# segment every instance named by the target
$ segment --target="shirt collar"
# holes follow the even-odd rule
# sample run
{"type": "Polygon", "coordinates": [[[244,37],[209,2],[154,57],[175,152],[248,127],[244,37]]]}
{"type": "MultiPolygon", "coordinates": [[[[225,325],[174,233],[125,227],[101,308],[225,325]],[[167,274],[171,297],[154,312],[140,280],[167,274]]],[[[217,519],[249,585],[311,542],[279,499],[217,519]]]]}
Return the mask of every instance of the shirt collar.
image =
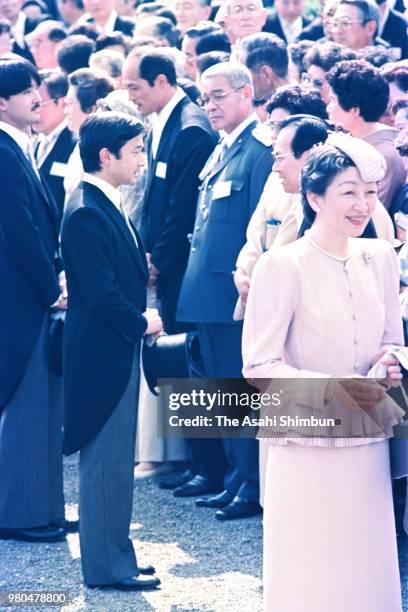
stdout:
{"type": "Polygon", "coordinates": [[[164,127],[172,112],[177,105],[186,95],[183,90],[178,86],[175,93],[171,99],[167,103],[159,113],[157,113],[157,123],[164,127]]]}
{"type": "Polygon", "coordinates": [[[229,149],[244,130],[253,122],[258,120],[256,113],[253,113],[235,128],[232,132],[228,134],[223,131],[223,140],[229,149]]]}
{"type": "Polygon", "coordinates": [[[288,40],[288,43],[293,42],[303,29],[303,20],[301,16],[291,22],[287,21],[279,15],[278,16],[279,20],[283,31],[288,40]]]}
{"type": "Polygon", "coordinates": [[[24,36],[25,32],[25,23],[27,18],[26,14],[22,11],[20,11],[17,18],[15,25],[11,29],[13,36],[19,47],[25,47],[25,40],[24,36]]]}
{"type": "Polygon", "coordinates": [[[0,120],[0,129],[9,135],[23,151],[26,156],[29,152],[30,144],[30,138],[26,133],[7,123],[0,120]]]}
{"type": "Polygon", "coordinates": [[[118,15],[117,11],[113,9],[107,21],[104,26],[104,32],[107,34],[111,34],[114,32],[115,28],[116,18],[117,20],[118,15]]]}
{"type": "Polygon", "coordinates": [[[84,172],[82,181],[93,185],[102,191],[104,194],[121,213],[122,215],[121,204],[121,195],[117,189],[103,179],[94,175],[84,172]]]}

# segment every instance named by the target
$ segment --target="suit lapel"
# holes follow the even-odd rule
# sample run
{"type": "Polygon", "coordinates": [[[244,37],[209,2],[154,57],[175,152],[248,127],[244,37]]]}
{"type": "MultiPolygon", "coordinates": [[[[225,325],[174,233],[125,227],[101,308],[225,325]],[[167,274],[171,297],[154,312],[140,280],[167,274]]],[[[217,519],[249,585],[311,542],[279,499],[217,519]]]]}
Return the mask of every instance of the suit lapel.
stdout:
{"type": "Polygon", "coordinates": [[[213,165],[211,163],[211,157],[200,175],[200,179],[205,180],[203,179],[209,180],[222,171],[228,164],[231,160],[240,150],[246,140],[258,123],[254,120],[249,126],[248,125],[227,151],[222,160],[220,160],[213,165]]]}
{"type": "Polygon", "coordinates": [[[148,277],[148,272],[144,254],[144,249],[139,247],[142,245],[141,238],[140,238],[132,223],[132,227],[135,231],[139,246],[138,248],[122,214],[118,211],[114,205],[105,195],[102,191],[93,185],[85,182],[83,184],[84,193],[88,192],[94,201],[96,200],[114,224],[121,232],[128,246],[135,261],[146,278],[148,277]]]}

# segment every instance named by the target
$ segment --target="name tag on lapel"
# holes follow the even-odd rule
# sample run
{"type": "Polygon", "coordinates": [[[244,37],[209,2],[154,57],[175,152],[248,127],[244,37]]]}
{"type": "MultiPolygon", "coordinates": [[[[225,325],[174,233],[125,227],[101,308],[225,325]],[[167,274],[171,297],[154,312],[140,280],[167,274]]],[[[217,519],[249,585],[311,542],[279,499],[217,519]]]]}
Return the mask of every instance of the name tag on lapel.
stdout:
{"type": "Polygon", "coordinates": [[[156,167],[155,176],[159,178],[165,179],[166,178],[167,170],[167,163],[162,162],[158,161],[156,167]]]}
{"type": "Polygon", "coordinates": [[[219,181],[214,184],[213,191],[213,200],[222,198],[230,196],[231,192],[231,181],[219,181]]]}
{"type": "Polygon", "coordinates": [[[50,171],[50,175],[65,178],[67,169],[67,164],[55,161],[52,165],[50,171]]]}

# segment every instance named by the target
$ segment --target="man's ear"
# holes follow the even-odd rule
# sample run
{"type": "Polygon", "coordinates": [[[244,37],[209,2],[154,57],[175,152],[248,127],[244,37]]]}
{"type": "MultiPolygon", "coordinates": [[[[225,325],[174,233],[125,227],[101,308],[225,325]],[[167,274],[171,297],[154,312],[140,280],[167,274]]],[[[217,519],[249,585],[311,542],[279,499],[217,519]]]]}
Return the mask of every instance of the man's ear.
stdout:
{"type": "Polygon", "coordinates": [[[7,99],[2,97],[0,97],[0,112],[3,111],[5,111],[7,108],[7,99]]]}
{"type": "Polygon", "coordinates": [[[104,167],[108,164],[109,164],[111,158],[111,154],[109,150],[105,147],[99,150],[99,160],[102,166],[104,167]]]}
{"type": "Polygon", "coordinates": [[[372,20],[370,20],[365,24],[365,28],[367,32],[370,36],[374,37],[377,31],[377,25],[376,21],[372,20]]]}

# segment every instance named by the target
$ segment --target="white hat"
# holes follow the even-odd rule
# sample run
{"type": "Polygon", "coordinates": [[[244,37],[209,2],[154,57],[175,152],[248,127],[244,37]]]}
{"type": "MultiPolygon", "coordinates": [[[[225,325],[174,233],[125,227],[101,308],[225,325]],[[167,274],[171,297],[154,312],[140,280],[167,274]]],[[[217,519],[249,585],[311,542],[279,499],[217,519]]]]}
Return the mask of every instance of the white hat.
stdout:
{"type": "Polygon", "coordinates": [[[380,181],[384,178],[387,167],[385,158],[370,144],[363,140],[341,132],[335,132],[329,134],[325,144],[330,144],[345,153],[355,164],[364,182],[376,182],[380,181]]]}

